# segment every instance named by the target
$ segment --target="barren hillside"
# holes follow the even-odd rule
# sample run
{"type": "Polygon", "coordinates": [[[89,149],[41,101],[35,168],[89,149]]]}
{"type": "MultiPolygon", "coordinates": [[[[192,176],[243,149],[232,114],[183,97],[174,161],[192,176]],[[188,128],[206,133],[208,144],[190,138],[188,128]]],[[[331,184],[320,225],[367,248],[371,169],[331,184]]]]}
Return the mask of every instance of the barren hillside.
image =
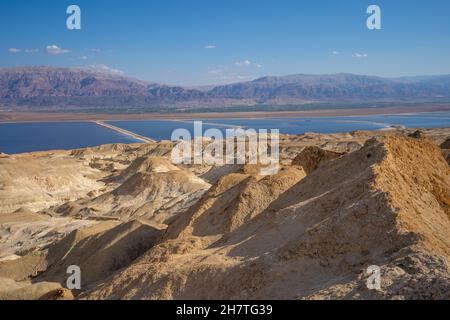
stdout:
{"type": "Polygon", "coordinates": [[[0,298],[161,299],[450,299],[450,167],[445,158],[448,154],[449,129],[398,130],[327,135],[309,133],[297,136],[282,135],[280,145],[280,171],[273,176],[261,176],[259,166],[175,166],[170,161],[171,142],[106,146],[77,150],[1,156],[0,164],[0,298]],[[82,271],[82,289],[71,292],[63,289],[68,265],[79,265],[82,271]],[[369,290],[366,285],[369,265],[381,268],[381,290],[369,290]]]}

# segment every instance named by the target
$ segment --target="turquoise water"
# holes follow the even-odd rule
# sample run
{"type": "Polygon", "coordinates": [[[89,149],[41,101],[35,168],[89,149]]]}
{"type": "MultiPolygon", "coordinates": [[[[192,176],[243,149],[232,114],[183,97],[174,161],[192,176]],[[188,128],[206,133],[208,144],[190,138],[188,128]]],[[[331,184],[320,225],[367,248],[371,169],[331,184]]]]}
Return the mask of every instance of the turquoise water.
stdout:
{"type": "Polygon", "coordinates": [[[0,124],[0,152],[11,154],[35,151],[42,151],[60,149],[74,149],[112,143],[130,143],[138,141],[102,127],[90,122],[40,122],[38,123],[4,123],[0,124]]]}
{"type": "MultiPolygon", "coordinates": [[[[247,129],[279,129],[281,133],[290,134],[301,134],[307,132],[330,133],[336,133],[360,130],[379,130],[395,125],[410,128],[429,128],[450,127],[450,112],[435,112],[411,114],[344,117],[323,117],[252,119],[203,119],[203,131],[213,128],[220,129],[225,135],[225,129],[238,126],[247,129]]],[[[6,123],[0,124],[0,152],[11,154],[15,153],[61,149],[73,149],[112,143],[127,143],[138,142],[136,140],[90,122],[48,122],[46,123],[6,123]]],[[[135,133],[157,140],[170,140],[173,130],[181,128],[187,129],[193,135],[193,121],[109,121],[108,123],[135,133]]]]}
{"type": "MultiPolygon", "coordinates": [[[[185,129],[189,131],[192,137],[194,134],[194,121],[153,121],[108,121],[108,123],[121,128],[155,140],[171,140],[172,132],[177,129],[185,129]]],[[[213,120],[204,121],[202,125],[203,132],[209,129],[218,129],[225,133],[226,128],[234,128],[237,126],[232,123],[228,124],[224,122],[213,120]]]]}
{"type": "MultiPolygon", "coordinates": [[[[280,133],[289,134],[302,134],[306,132],[329,133],[337,133],[354,131],[359,130],[378,130],[387,128],[391,126],[401,126],[407,128],[429,128],[450,127],[450,112],[436,112],[430,113],[391,115],[362,116],[348,117],[315,117],[293,118],[247,119],[203,119],[203,131],[212,128],[220,129],[224,134],[226,128],[237,127],[260,129],[279,129],[280,133]]],[[[172,131],[178,128],[184,128],[189,130],[193,136],[193,121],[185,121],[181,122],[173,121],[110,121],[110,123],[118,127],[158,140],[170,140],[172,131]]]]}

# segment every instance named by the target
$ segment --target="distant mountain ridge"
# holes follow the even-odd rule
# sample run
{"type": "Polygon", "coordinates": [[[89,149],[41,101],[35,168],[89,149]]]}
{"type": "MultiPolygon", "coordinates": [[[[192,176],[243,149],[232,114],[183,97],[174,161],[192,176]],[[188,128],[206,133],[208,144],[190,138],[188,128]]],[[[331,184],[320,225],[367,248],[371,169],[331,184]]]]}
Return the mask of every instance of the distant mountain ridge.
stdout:
{"type": "Polygon", "coordinates": [[[249,82],[217,87],[211,90],[210,94],[216,97],[229,97],[239,99],[256,99],[265,102],[275,99],[301,99],[317,101],[344,100],[381,101],[385,100],[436,99],[450,97],[450,76],[421,77],[413,78],[385,78],[341,73],[332,75],[294,75],[279,77],[265,77],[249,82]]]}
{"type": "MultiPolygon", "coordinates": [[[[105,72],[97,72],[85,69],[38,67],[6,69],[0,70],[0,100],[2,104],[14,107],[32,108],[59,108],[89,108],[96,107],[101,108],[116,107],[149,107],[156,106],[166,101],[170,103],[179,101],[190,96],[190,90],[179,87],[168,86],[139,80],[105,72]]],[[[197,90],[192,93],[193,98],[197,90]]]]}
{"type": "Polygon", "coordinates": [[[302,74],[277,77],[269,76],[250,81],[212,87],[205,90],[147,82],[112,73],[98,72],[88,69],[37,67],[25,67],[21,68],[0,69],[0,109],[25,110],[44,109],[65,110],[94,109],[140,108],[147,111],[177,108],[192,108],[264,105],[296,105],[308,103],[379,102],[429,102],[450,101],[450,75],[389,78],[349,74],[345,73],[326,75],[312,75],[302,74]]]}

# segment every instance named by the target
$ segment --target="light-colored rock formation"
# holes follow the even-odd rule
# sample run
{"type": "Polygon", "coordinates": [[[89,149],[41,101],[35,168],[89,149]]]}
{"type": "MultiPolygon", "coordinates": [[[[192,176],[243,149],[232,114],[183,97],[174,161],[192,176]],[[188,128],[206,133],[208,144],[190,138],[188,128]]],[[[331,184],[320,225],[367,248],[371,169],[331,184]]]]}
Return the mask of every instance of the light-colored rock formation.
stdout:
{"type": "Polygon", "coordinates": [[[396,129],[387,131],[328,134],[280,135],[280,171],[272,176],[261,176],[259,165],[174,165],[169,160],[173,142],[105,146],[69,151],[56,151],[0,156],[0,299],[244,299],[450,299],[450,168],[445,159],[450,129],[423,129],[418,136],[411,129],[396,129]],[[82,272],[82,290],[72,292],[64,288],[68,265],[79,265],[82,272]],[[379,266],[382,273],[381,290],[369,290],[366,285],[368,266],[379,266]]]}
{"type": "MultiPolygon", "coordinates": [[[[135,299],[176,299],[283,298],[287,299],[310,298],[450,298],[450,272],[448,266],[450,258],[449,231],[450,170],[437,147],[428,142],[389,137],[384,139],[371,141],[360,150],[324,165],[282,194],[266,210],[211,244],[206,237],[210,223],[205,223],[197,234],[192,226],[198,224],[195,213],[185,229],[151,249],[136,262],[84,296],[93,299],[116,298],[135,299]],[[369,265],[379,265],[384,276],[381,291],[372,291],[367,288],[365,270],[369,265]]],[[[229,220],[223,218],[214,229],[227,230],[229,220]]],[[[225,214],[227,208],[217,208],[216,214],[225,214]]],[[[196,212],[202,211],[201,204],[196,212]]]]}

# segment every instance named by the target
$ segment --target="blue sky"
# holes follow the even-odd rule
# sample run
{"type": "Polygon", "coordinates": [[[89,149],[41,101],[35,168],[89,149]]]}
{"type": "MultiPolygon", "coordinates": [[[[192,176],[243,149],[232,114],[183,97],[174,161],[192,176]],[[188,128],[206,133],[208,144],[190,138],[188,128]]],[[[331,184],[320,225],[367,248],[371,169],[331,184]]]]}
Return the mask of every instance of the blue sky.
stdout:
{"type": "Polygon", "coordinates": [[[345,72],[385,76],[398,76],[440,74],[450,74],[450,1],[446,0],[313,0],[127,0],[2,0],[0,4],[0,67],[34,65],[103,68],[145,80],[171,84],[192,85],[216,84],[247,80],[262,76],[307,73],[315,74],[345,72]],[[66,8],[71,4],[80,5],[82,13],[82,30],[69,31],[66,27],[66,8]],[[367,30],[366,25],[366,9],[371,4],[380,5],[382,12],[382,30],[367,30]]]}

